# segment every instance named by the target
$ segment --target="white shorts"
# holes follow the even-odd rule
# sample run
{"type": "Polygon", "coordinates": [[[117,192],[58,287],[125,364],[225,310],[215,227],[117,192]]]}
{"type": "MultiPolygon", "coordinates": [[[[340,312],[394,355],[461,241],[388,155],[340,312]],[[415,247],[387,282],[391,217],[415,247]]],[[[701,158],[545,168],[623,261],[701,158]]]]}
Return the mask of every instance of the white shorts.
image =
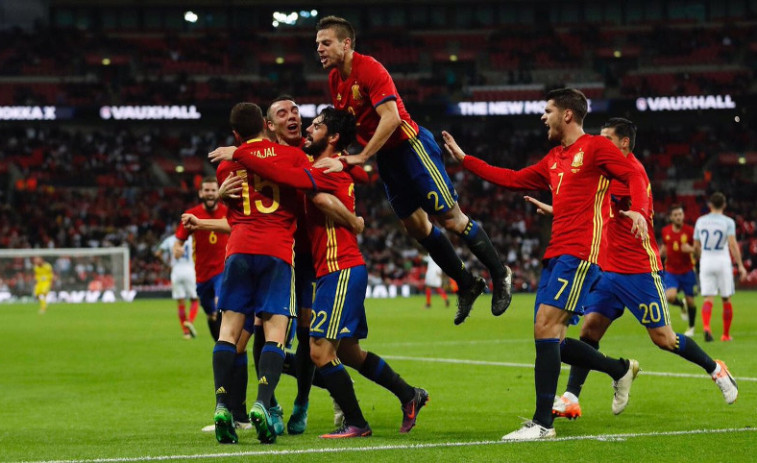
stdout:
{"type": "Polygon", "coordinates": [[[194,269],[175,268],[171,273],[172,295],[172,299],[183,299],[187,298],[192,299],[197,299],[196,282],[196,277],[194,269]]]}
{"type": "Polygon", "coordinates": [[[719,295],[722,297],[731,297],[735,292],[735,287],[731,261],[718,260],[713,262],[700,261],[700,287],[702,296],[714,296],[719,295]]]}

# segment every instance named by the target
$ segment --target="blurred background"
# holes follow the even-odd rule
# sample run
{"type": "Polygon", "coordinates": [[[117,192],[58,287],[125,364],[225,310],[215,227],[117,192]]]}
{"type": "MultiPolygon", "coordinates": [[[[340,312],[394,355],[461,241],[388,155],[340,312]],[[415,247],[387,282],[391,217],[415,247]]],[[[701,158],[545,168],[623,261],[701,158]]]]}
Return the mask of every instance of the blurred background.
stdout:
{"type": "MultiPolygon", "coordinates": [[[[236,101],[253,101],[264,108],[281,93],[293,95],[302,108],[304,126],[329,99],[326,77],[315,55],[315,22],[332,13],[349,19],[357,29],[356,51],[374,56],[388,68],[413,118],[438,136],[443,128],[453,133],[465,151],[498,166],[520,168],[539,160],[550,148],[540,116],[546,91],[565,86],[580,88],[592,101],[585,128],[595,135],[606,118],[620,116],[633,120],[639,127],[635,150],[653,182],[657,231],[666,224],[669,205],[682,202],[690,225],[706,210],[706,198],[714,191],[724,191],[750,276],[747,286],[757,283],[756,203],[757,127],[753,111],[757,106],[757,0],[637,1],[633,2],[541,1],[286,2],[188,0],[180,1],[3,0],[0,4],[0,248],[128,247],[131,288],[144,295],[164,291],[170,286],[169,272],[153,253],[160,240],[173,232],[182,211],[198,203],[196,193],[201,179],[216,172],[205,156],[215,147],[232,143],[227,114],[236,101]]],[[[516,290],[534,291],[539,274],[541,256],[549,238],[549,223],[524,204],[522,192],[509,192],[478,180],[452,163],[447,167],[458,191],[462,209],[485,226],[502,257],[514,269],[516,290]]],[[[385,199],[381,183],[373,169],[371,183],[357,187],[358,211],[368,225],[360,240],[373,285],[422,287],[425,268],[418,246],[405,235],[385,199]]],[[[0,290],[27,291],[34,278],[18,263],[0,279],[0,290]]],[[[485,272],[463,246],[459,246],[467,265],[485,272]]]]}

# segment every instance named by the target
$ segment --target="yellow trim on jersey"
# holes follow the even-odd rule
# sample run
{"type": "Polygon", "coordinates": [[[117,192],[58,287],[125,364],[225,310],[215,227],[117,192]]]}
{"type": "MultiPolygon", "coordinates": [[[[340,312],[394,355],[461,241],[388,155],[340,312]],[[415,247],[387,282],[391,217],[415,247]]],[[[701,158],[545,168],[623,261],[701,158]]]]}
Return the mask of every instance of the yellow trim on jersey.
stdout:
{"type": "MultiPolygon", "coordinates": [[[[441,173],[433,162],[420,141],[417,137],[417,134],[408,139],[414,151],[432,178],[437,188],[440,192],[448,207],[452,207],[455,201],[454,201],[441,173]]],[[[403,124],[402,128],[406,135],[410,136],[410,134],[414,132],[410,126],[410,130],[406,130],[403,124]]]]}
{"type": "Polygon", "coordinates": [[[418,133],[408,122],[402,119],[400,127],[405,134],[411,139],[417,137],[418,133]]]}
{"type": "MultiPolygon", "coordinates": [[[[651,246],[651,241],[649,237],[653,235],[648,235],[642,242],[643,247],[645,250],[649,259],[652,272],[656,272],[661,270],[657,264],[657,255],[651,246]]],[[[651,227],[650,230],[654,230],[651,227]]]]}
{"type": "Polygon", "coordinates": [[[298,316],[297,304],[296,302],[295,279],[295,275],[294,266],[290,266],[291,270],[290,289],[290,308],[289,306],[290,319],[293,319],[298,316]]]}
{"type": "Polygon", "coordinates": [[[600,176],[594,200],[593,217],[593,234],[588,261],[596,264],[598,261],[598,255],[600,250],[604,220],[602,214],[602,209],[604,201],[610,182],[606,177],[600,176]]]}
{"type": "Polygon", "coordinates": [[[665,321],[665,325],[671,325],[666,293],[665,295],[665,288],[661,277],[658,270],[651,273],[654,284],[661,302],[661,309],[665,321]]]}
{"type": "Polygon", "coordinates": [[[351,268],[343,270],[339,274],[334,303],[326,334],[326,339],[336,339],[339,331],[339,327],[347,292],[348,285],[350,278],[351,268]]]}
{"type": "Polygon", "coordinates": [[[262,138],[254,138],[246,141],[245,143],[249,144],[250,143],[259,142],[263,140],[262,138]]]}
{"type": "Polygon", "coordinates": [[[579,265],[574,276],[570,291],[564,310],[571,312],[575,311],[585,278],[591,266],[590,262],[582,260],[579,265]]]}
{"type": "Polygon", "coordinates": [[[339,270],[338,257],[338,245],[337,241],[336,228],[332,219],[326,217],[326,225],[325,227],[327,235],[326,256],[327,269],[329,273],[331,273],[339,270]]]}

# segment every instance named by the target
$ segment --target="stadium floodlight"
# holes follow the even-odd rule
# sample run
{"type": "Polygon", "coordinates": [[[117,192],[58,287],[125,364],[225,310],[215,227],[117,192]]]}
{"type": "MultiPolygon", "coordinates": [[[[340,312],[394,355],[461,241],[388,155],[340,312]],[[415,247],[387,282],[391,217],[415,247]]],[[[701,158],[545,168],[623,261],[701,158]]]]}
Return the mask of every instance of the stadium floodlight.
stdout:
{"type": "Polygon", "coordinates": [[[198,19],[198,15],[192,11],[190,10],[185,12],[184,16],[184,20],[187,22],[192,23],[196,23],[198,19]]]}
{"type": "Polygon", "coordinates": [[[0,249],[0,301],[31,301],[34,284],[32,257],[40,256],[53,266],[55,277],[47,302],[113,302],[117,300],[131,301],[135,295],[130,286],[130,253],[128,247],[106,247],[104,248],[56,248],[34,249],[0,249]]]}

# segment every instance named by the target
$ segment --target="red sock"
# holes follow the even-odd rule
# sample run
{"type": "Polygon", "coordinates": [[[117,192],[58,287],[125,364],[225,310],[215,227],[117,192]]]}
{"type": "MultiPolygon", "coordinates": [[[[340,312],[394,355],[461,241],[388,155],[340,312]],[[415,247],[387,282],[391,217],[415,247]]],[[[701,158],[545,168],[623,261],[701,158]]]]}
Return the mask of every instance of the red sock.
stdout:
{"type": "Polygon", "coordinates": [[[198,300],[196,299],[191,301],[189,317],[189,322],[194,323],[196,317],[198,312],[198,300]]]}
{"type": "Polygon", "coordinates": [[[703,327],[705,331],[710,331],[710,323],[712,311],[713,304],[709,301],[705,301],[702,307],[702,315],[703,327]]]}
{"type": "Polygon", "coordinates": [[[430,287],[426,287],[426,306],[430,306],[431,300],[431,289],[430,287]]]}
{"type": "Polygon", "coordinates": [[[732,303],[729,301],[723,303],[723,312],[722,316],[723,320],[723,333],[725,336],[729,336],[730,328],[733,316],[733,310],[732,303]]]}
{"type": "Polygon", "coordinates": [[[448,297],[445,291],[442,287],[438,288],[437,287],[437,291],[441,297],[445,302],[446,303],[448,299],[448,297]]]}
{"type": "Polygon", "coordinates": [[[177,303],[178,311],[178,315],[182,329],[185,334],[189,334],[189,330],[184,326],[184,323],[187,319],[186,315],[185,304],[183,300],[178,300],[177,303]]]}

